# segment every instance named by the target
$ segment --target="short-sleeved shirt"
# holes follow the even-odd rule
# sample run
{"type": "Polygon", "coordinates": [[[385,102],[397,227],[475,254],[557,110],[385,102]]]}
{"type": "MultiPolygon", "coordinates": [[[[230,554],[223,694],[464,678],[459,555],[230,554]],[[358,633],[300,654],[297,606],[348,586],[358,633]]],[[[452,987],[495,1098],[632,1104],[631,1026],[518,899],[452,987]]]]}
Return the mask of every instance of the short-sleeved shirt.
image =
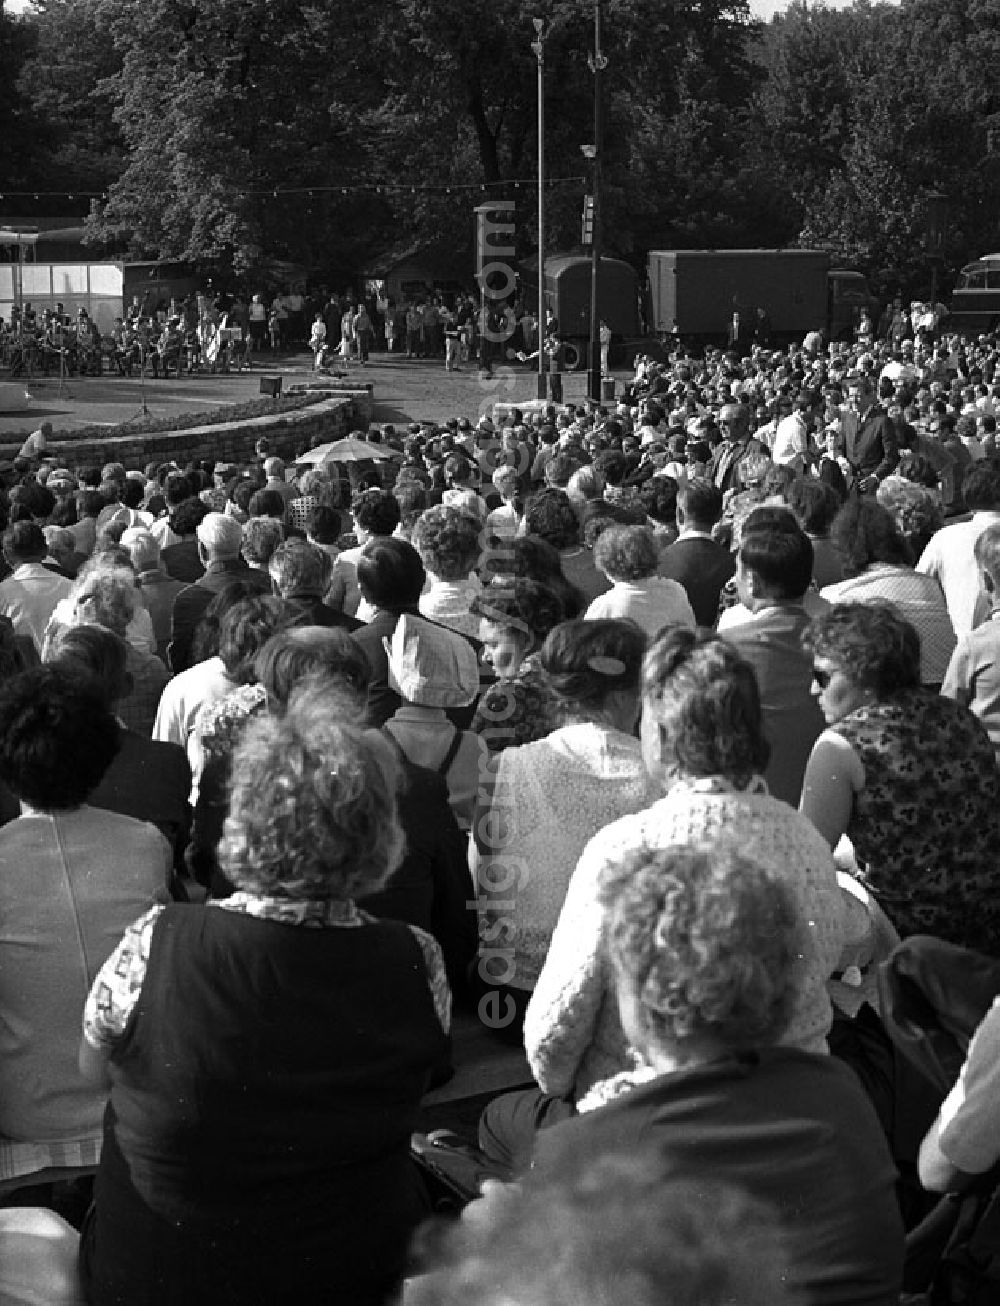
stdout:
{"type": "Polygon", "coordinates": [[[1000,760],[1000,612],[996,612],[990,621],[961,636],[953,653],[942,684],[942,694],[954,699],[970,709],[982,723],[989,733],[998,760],[1000,760]]]}
{"type": "Polygon", "coordinates": [[[942,1105],[939,1115],[939,1146],[949,1161],[960,1170],[969,1174],[982,1174],[991,1169],[1000,1159],[1000,998],[997,998],[974,1035],[958,1081],[942,1105]]]}
{"type": "Polygon", "coordinates": [[[866,885],[876,895],[900,934],[929,933],[960,945],[993,953],[1000,924],[1000,774],[988,734],[974,715],[957,702],[923,690],[909,690],[884,701],[860,707],[830,727],[850,744],[864,766],[864,787],[855,796],[847,833],[854,846],[866,885]]]}

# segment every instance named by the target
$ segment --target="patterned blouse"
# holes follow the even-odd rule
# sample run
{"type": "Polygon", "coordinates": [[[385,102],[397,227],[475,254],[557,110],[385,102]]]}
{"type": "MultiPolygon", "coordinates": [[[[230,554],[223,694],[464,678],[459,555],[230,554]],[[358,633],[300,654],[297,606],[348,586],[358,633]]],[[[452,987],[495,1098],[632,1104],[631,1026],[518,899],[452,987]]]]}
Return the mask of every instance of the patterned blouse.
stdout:
{"type": "Polygon", "coordinates": [[[249,719],[263,711],[267,702],[266,690],[260,684],[240,684],[221,698],[207,704],[200,710],[195,721],[194,731],[203,750],[205,759],[228,759],[241,739],[244,727],[249,719]]]}
{"type": "Polygon", "coordinates": [[[929,933],[961,945],[994,954],[1000,934],[1000,774],[987,732],[971,712],[954,701],[922,690],[909,690],[883,702],[859,708],[829,727],[849,743],[864,766],[865,784],[855,798],[848,831],[866,882],[901,935],[929,933]]]}
{"type": "MultiPolygon", "coordinates": [[[[164,907],[157,904],[128,927],[121,941],[98,972],[85,1005],[82,1030],[88,1043],[95,1048],[113,1048],[123,1037],[130,1017],[138,1002],[148,963],[151,941],[156,921],[164,907]]],[[[226,899],[210,901],[202,910],[224,910],[302,928],[360,928],[376,922],[375,918],[357,908],[351,900],[287,900],[238,892],[226,899]]],[[[439,945],[430,934],[411,924],[410,929],[423,953],[428,983],[437,1016],[445,1033],[450,1029],[451,998],[439,945]]]]}
{"type": "Polygon", "coordinates": [[[479,700],[470,729],[484,738],[490,754],[497,754],[509,747],[533,742],[545,737],[562,724],[562,717],[558,702],[546,679],[535,655],[530,655],[522,663],[515,676],[499,679],[486,689],[479,700]]]}

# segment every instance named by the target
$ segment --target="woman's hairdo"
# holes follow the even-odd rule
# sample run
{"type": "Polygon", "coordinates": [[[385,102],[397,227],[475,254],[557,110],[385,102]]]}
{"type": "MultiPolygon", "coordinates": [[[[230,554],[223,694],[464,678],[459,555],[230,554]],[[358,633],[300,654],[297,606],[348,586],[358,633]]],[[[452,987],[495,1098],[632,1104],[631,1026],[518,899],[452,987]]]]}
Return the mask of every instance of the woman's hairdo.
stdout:
{"type": "Polygon", "coordinates": [[[776,1043],[787,1026],[795,999],[796,958],[801,950],[801,921],[790,890],[770,872],[722,840],[700,845],[676,845],[658,849],[642,847],[602,870],[599,897],[607,918],[606,944],[620,990],[638,1000],[640,1020],[653,1045],[673,1050],[691,1040],[710,1039],[732,1050],[752,1049],[776,1043]]]}
{"type": "Polygon", "coordinates": [[[347,719],[356,714],[360,718],[371,676],[371,667],[365,652],[345,630],[336,627],[300,626],[280,631],[270,637],[253,660],[255,680],[267,691],[269,704],[272,709],[283,707],[295,691],[308,679],[324,680],[329,685],[336,685],[343,693],[347,719]]]}
{"type": "Polygon", "coordinates": [[[0,778],[15,796],[40,811],[70,810],[83,804],[99,783],[120,748],[118,725],[96,688],[55,666],[41,666],[22,672],[0,686],[0,778]]]}
{"type": "Polygon", "coordinates": [[[128,648],[125,640],[109,629],[98,625],[86,624],[59,628],[46,644],[44,661],[71,679],[84,682],[101,700],[110,711],[117,700],[125,695],[129,687],[128,668],[128,648]]]}
{"type": "Polygon", "coordinates": [[[598,1306],[627,1299],[628,1306],[718,1306],[721,1302],[746,1306],[792,1306],[780,1273],[789,1260],[774,1211],[737,1188],[706,1178],[665,1177],[662,1158],[633,1148],[616,1152],[566,1147],[554,1162],[551,1158],[525,1176],[523,1185],[503,1186],[488,1196],[490,1219],[450,1221],[425,1225],[418,1236],[418,1256],[428,1269],[407,1286],[407,1300],[414,1306],[598,1306]]]}
{"type": "Polygon", "coordinates": [[[301,900],[351,899],[377,892],[398,864],[404,846],[396,811],[396,768],[391,749],[376,732],[367,732],[346,720],[340,696],[328,694],[323,686],[308,685],[293,694],[284,715],[265,714],[250,721],[233,757],[231,801],[219,852],[220,865],[227,878],[240,889],[259,894],[301,900]]]}
{"type": "Polygon", "coordinates": [[[509,626],[530,637],[535,644],[540,644],[554,627],[565,618],[564,607],[560,596],[545,583],[526,578],[517,577],[513,579],[497,578],[472,599],[470,607],[472,614],[501,626],[509,626]]]}
{"type": "Polygon", "coordinates": [[[845,575],[849,577],[859,575],[872,563],[907,565],[911,560],[909,550],[892,514],[879,503],[863,496],[850,499],[838,510],[831,527],[831,539],[843,561],[845,575]]]}
{"type": "Polygon", "coordinates": [[[915,628],[889,603],[837,603],[827,612],[813,619],[803,635],[803,645],[808,651],[833,663],[855,687],[872,691],[879,700],[904,690],[916,688],[920,685],[920,638],[915,628]]]}
{"type": "Polygon", "coordinates": [[[547,635],[540,654],[541,667],[564,712],[571,714],[600,711],[611,692],[638,689],[646,643],[645,633],[633,621],[612,619],[594,620],[579,619],[560,623],[547,635]]]}
{"type": "Polygon", "coordinates": [[[679,772],[694,777],[721,775],[742,786],[766,768],[771,750],[765,736],[758,683],[752,666],[730,645],[718,636],[676,627],[658,633],[647,650],[643,670],[643,710],[659,727],[662,764],[668,774],[679,772]]]}
{"type": "Polygon", "coordinates": [[[480,521],[473,515],[460,509],[442,505],[428,508],[418,519],[413,529],[412,540],[427,570],[442,580],[453,581],[465,579],[476,565],[480,555],[480,536],[482,529],[480,521]]]}
{"type": "Polygon", "coordinates": [[[226,610],[219,623],[218,653],[230,678],[239,683],[249,683],[253,676],[253,659],[268,639],[290,621],[291,615],[287,605],[275,596],[257,593],[241,600],[226,610]]]}
{"type": "Polygon", "coordinates": [[[526,533],[542,538],[559,550],[570,548],[579,543],[579,523],[570,499],[564,491],[550,488],[538,492],[527,501],[524,518],[524,525],[526,533]]]}
{"type": "Polygon", "coordinates": [[[613,581],[632,582],[645,579],[655,574],[659,558],[659,553],[651,530],[644,526],[611,525],[601,533],[594,546],[594,559],[596,567],[613,581]]]}
{"type": "Polygon", "coordinates": [[[398,503],[392,494],[380,489],[374,488],[360,492],[352,499],[351,510],[357,525],[371,534],[381,536],[390,536],[400,522],[400,511],[398,503]]]}

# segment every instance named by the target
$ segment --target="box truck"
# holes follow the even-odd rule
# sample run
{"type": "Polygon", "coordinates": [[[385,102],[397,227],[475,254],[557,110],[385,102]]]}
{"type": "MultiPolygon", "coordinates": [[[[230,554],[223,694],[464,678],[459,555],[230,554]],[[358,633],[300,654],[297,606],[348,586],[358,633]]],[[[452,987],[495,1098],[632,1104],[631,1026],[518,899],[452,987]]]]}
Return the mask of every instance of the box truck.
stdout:
{"type": "Polygon", "coordinates": [[[725,340],[735,310],[752,317],[759,307],[768,315],[773,337],[778,343],[802,338],[808,330],[822,329],[829,339],[849,339],[863,306],[877,319],[878,303],[862,273],[832,268],[830,255],[824,251],[796,249],[739,249],[735,250],[654,250],[648,254],[651,329],[660,337],[679,336],[707,341],[725,340]]]}
{"type": "MultiPolygon", "coordinates": [[[[546,307],[555,315],[562,344],[562,366],[570,372],[586,366],[589,352],[592,262],[590,255],[557,254],[546,257],[544,286],[546,307]]],[[[638,319],[638,279],[634,268],[624,260],[602,256],[599,265],[599,316],[611,328],[613,339],[613,357],[620,347],[623,339],[635,342],[639,334],[638,319]]],[[[521,277],[526,307],[533,309],[537,303],[537,262],[522,265],[521,277]]]]}

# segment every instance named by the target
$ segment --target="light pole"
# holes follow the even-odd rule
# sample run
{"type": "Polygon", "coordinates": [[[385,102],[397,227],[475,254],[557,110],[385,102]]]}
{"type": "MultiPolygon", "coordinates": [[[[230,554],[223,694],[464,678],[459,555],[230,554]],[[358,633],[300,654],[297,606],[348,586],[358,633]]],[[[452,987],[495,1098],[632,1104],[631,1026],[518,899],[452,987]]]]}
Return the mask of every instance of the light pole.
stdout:
{"type": "Polygon", "coordinates": [[[948,195],[938,191],[932,191],[925,197],[926,227],[926,236],[925,241],[931,268],[931,297],[933,304],[937,302],[939,267],[943,266],[947,232],[948,210],[948,195]]]}
{"type": "Polygon", "coordinates": [[[536,39],[530,45],[537,58],[538,180],[538,193],[537,197],[538,221],[537,239],[538,249],[538,293],[537,310],[538,314],[537,335],[538,358],[537,395],[539,400],[547,399],[545,336],[545,285],[544,281],[545,243],[545,205],[544,182],[545,150],[544,119],[544,55],[545,19],[533,18],[536,39]]]}
{"type": "Polygon", "coordinates": [[[588,61],[594,76],[593,192],[590,327],[590,363],[588,393],[593,402],[601,402],[601,366],[599,296],[599,283],[601,248],[601,156],[602,114],[601,75],[608,62],[601,49],[601,0],[594,0],[594,50],[588,61]]]}

